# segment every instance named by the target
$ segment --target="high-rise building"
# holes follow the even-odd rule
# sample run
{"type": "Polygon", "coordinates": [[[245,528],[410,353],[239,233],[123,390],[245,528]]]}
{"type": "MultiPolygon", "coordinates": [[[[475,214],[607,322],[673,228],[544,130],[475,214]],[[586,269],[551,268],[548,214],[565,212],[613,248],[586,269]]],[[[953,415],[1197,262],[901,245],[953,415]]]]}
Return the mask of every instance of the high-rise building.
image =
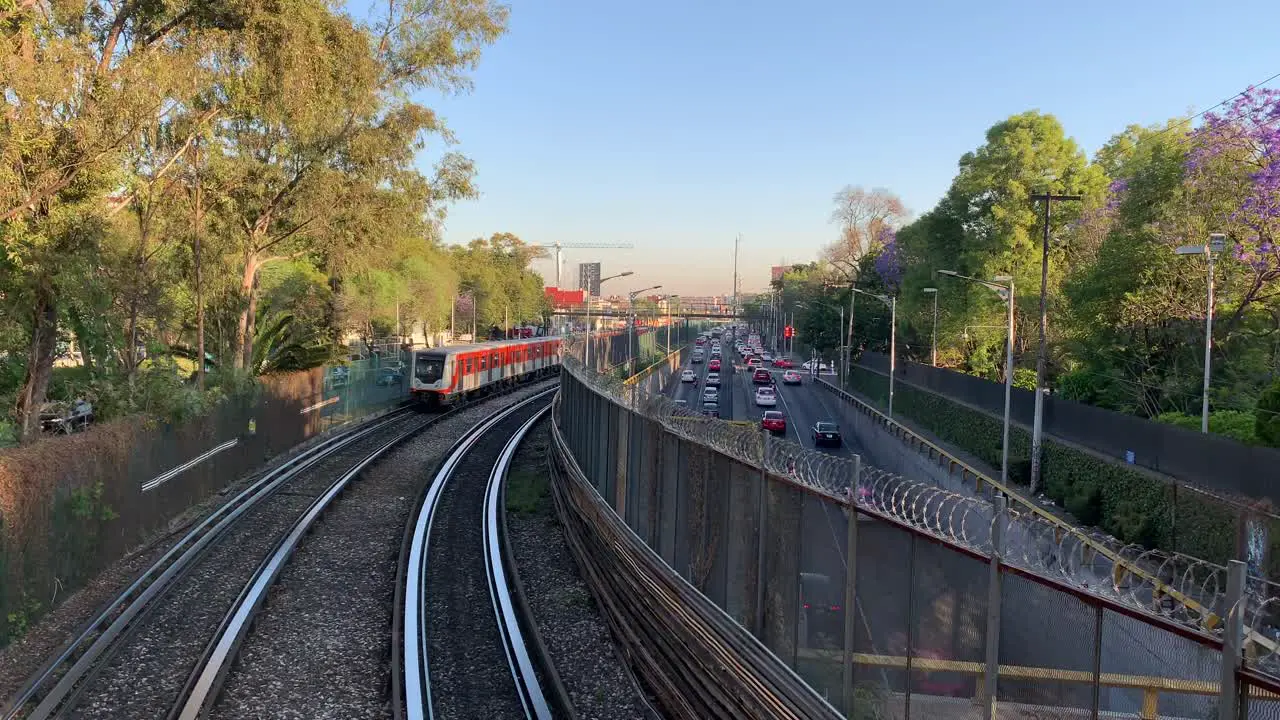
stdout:
{"type": "Polygon", "coordinates": [[[595,297],[600,297],[601,277],[601,264],[597,262],[593,263],[581,263],[578,265],[579,281],[579,289],[588,291],[589,295],[595,297]]]}
{"type": "Polygon", "coordinates": [[[788,265],[782,265],[778,266],[772,266],[771,271],[771,281],[776,282],[782,280],[786,272],[790,270],[792,266],[788,265]]]}

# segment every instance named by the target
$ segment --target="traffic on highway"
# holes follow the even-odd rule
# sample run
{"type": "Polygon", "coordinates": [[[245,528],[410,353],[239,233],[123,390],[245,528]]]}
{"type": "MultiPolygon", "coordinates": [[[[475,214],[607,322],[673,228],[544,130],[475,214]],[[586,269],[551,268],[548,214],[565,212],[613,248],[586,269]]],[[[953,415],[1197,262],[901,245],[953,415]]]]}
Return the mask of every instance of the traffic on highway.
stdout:
{"type": "Polygon", "coordinates": [[[812,361],[800,362],[786,355],[775,355],[756,332],[745,324],[707,331],[698,337],[689,353],[689,360],[680,373],[680,381],[668,389],[676,403],[691,411],[733,422],[752,424],[774,435],[829,454],[850,456],[861,451],[856,439],[841,429],[832,395],[813,387],[817,377],[833,377],[825,364],[812,361]]]}

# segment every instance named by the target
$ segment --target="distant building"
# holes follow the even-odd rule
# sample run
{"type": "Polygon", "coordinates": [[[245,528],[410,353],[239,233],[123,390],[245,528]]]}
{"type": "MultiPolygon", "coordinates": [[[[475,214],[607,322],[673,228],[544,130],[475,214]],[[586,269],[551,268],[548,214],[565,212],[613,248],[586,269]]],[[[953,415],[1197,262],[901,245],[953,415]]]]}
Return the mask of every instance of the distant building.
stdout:
{"type": "Polygon", "coordinates": [[[793,266],[789,265],[781,265],[779,266],[772,266],[771,271],[771,282],[777,282],[782,280],[784,276],[793,266]]]}
{"type": "Polygon", "coordinates": [[[597,262],[593,263],[580,263],[578,267],[579,279],[578,288],[586,291],[593,297],[599,297],[601,284],[601,264],[597,262]]]}

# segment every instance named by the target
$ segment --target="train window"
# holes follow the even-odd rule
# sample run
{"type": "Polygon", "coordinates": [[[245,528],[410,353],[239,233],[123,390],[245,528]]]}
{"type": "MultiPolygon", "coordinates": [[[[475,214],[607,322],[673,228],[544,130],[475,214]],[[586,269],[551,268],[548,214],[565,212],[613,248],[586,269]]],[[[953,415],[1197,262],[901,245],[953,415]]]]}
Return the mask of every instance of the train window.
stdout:
{"type": "Polygon", "coordinates": [[[426,384],[432,384],[438,382],[443,375],[444,359],[438,356],[423,354],[419,354],[416,359],[414,370],[415,376],[419,382],[426,384]]]}
{"type": "Polygon", "coordinates": [[[483,371],[486,369],[486,357],[482,355],[479,359],[479,369],[483,371]]]}
{"type": "Polygon", "coordinates": [[[500,357],[499,353],[495,352],[492,359],[494,368],[500,365],[500,357]]]}
{"type": "Polygon", "coordinates": [[[465,365],[465,373],[470,375],[473,371],[473,362],[472,358],[467,358],[465,365]]]}

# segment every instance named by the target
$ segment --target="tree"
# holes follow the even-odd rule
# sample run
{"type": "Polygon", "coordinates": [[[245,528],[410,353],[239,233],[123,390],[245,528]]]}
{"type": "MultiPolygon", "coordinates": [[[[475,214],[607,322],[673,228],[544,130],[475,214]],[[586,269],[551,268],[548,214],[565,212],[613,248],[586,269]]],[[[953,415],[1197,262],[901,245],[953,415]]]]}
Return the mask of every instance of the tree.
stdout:
{"type": "Polygon", "coordinates": [[[858,186],[847,186],[833,196],[834,207],[830,220],[840,226],[840,238],[825,250],[825,260],[847,269],[853,267],[882,237],[885,230],[896,228],[906,221],[909,214],[901,200],[887,189],[877,188],[868,191],[858,186]]]}
{"type": "MultiPolygon", "coordinates": [[[[29,2],[10,4],[0,15],[0,26],[9,42],[0,58],[0,74],[6,78],[5,112],[0,121],[0,245],[11,262],[9,283],[27,309],[26,373],[14,407],[23,440],[38,433],[38,412],[46,396],[59,333],[60,298],[77,284],[69,270],[95,254],[104,232],[102,197],[115,189],[121,155],[132,141],[167,119],[196,112],[193,97],[201,78],[196,62],[208,32],[236,22],[236,12],[221,4],[111,3],[91,0],[80,4],[29,2]]],[[[172,164],[152,160],[153,180],[172,164]]]]}
{"type": "MultiPolygon", "coordinates": [[[[377,4],[367,24],[317,0],[291,0],[283,5],[204,2],[51,3],[0,1],[0,26],[8,43],[0,57],[6,88],[0,131],[0,397],[11,400],[24,438],[38,431],[37,414],[49,390],[54,357],[75,343],[84,357],[88,393],[114,398],[99,407],[138,408],[128,395],[143,386],[173,389],[173,382],[133,382],[134,374],[177,371],[177,362],[139,364],[137,349],[145,344],[151,357],[200,358],[253,371],[315,362],[317,337],[330,347],[350,326],[339,310],[365,299],[370,322],[382,320],[387,304],[438,323],[458,273],[439,244],[438,224],[449,201],[474,195],[474,168],[466,158],[447,152],[430,177],[413,167],[427,137],[451,143],[452,134],[429,109],[409,99],[419,90],[463,91],[482,48],[504,32],[508,10],[488,0],[377,4]],[[280,315],[279,295],[306,276],[307,302],[280,315]],[[257,339],[270,344],[255,353],[257,339]]],[[[523,274],[512,281],[524,315],[542,289],[523,274]]],[[[203,389],[203,359],[192,374],[203,389]]]]}
{"type": "Polygon", "coordinates": [[[1236,328],[1252,305],[1280,297],[1280,160],[1280,91],[1251,88],[1234,100],[1223,113],[1206,113],[1202,126],[1193,132],[1186,164],[1186,176],[1192,202],[1204,216],[1205,222],[1189,240],[1196,243],[1203,243],[1208,232],[1228,232],[1233,240],[1232,258],[1239,264],[1245,284],[1222,329],[1228,334],[1236,328]]]}

